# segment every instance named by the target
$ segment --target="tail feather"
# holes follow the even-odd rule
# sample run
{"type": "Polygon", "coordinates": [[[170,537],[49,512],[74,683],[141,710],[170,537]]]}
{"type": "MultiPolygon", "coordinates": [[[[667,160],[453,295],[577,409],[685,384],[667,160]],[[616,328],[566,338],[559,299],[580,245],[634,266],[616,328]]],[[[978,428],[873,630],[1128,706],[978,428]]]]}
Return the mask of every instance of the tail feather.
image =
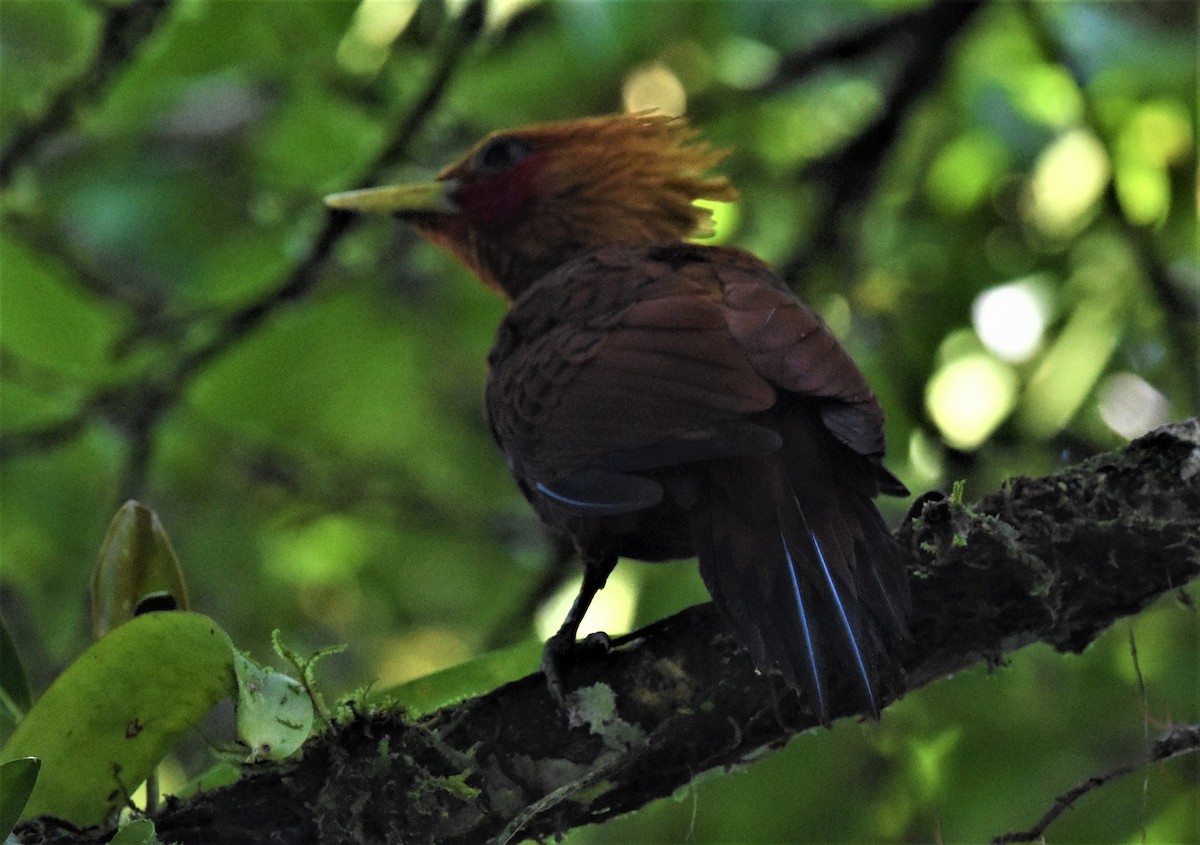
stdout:
{"type": "Polygon", "coordinates": [[[789,577],[795,601],[795,607],[802,632],[802,640],[807,658],[807,684],[813,697],[813,705],[823,721],[827,720],[828,707],[821,668],[822,663],[808,620],[809,614],[796,572],[796,565],[788,548],[786,538],[780,533],[781,544],[786,560],[786,572],[789,577]]]}
{"type": "Polygon", "coordinates": [[[712,596],[738,638],[761,668],[778,670],[790,684],[803,691],[817,716],[827,724],[831,707],[829,682],[834,666],[850,678],[862,706],[879,715],[879,667],[886,658],[886,640],[906,634],[907,588],[903,557],[871,500],[875,489],[870,479],[860,484],[853,463],[845,479],[827,458],[824,463],[798,463],[785,447],[779,454],[708,463],[704,498],[693,511],[692,527],[700,570],[712,596]]]}
{"type": "Polygon", "coordinates": [[[866,694],[872,713],[878,714],[879,710],[872,678],[875,671],[868,671],[867,661],[859,644],[858,626],[851,623],[850,618],[816,536],[810,531],[810,538],[835,607],[842,632],[845,636],[845,642],[851,652],[866,694]]]}

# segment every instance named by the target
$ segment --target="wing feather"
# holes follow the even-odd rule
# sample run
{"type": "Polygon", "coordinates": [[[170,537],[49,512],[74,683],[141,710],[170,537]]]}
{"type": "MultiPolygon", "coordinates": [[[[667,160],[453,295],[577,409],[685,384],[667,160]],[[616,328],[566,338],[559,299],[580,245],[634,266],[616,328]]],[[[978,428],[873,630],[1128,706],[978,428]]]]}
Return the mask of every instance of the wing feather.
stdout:
{"type": "Polygon", "coordinates": [[[882,454],[884,443],[882,410],[860,370],[821,318],[779,285],[769,268],[760,264],[757,269],[748,264],[722,273],[725,292],[726,317],[729,330],[749,356],[752,366],[761,377],[784,391],[828,400],[821,412],[825,425],[843,442],[862,455],[882,454]]]}
{"type": "Polygon", "coordinates": [[[637,251],[627,250],[624,263],[610,249],[597,261],[576,261],[531,288],[513,304],[493,357],[488,389],[489,417],[505,450],[522,460],[527,471],[538,480],[595,466],[614,453],[639,452],[644,455],[658,443],[700,432],[763,411],[776,402],[776,389],[754,370],[745,351],[728,330],[719,280],[706,268],[676,270],[637,251]],[[548,309],[558,316],[550,325],[544,318],[548,309]],[[597,292],[586,298],[580,289],[597,292]]]}

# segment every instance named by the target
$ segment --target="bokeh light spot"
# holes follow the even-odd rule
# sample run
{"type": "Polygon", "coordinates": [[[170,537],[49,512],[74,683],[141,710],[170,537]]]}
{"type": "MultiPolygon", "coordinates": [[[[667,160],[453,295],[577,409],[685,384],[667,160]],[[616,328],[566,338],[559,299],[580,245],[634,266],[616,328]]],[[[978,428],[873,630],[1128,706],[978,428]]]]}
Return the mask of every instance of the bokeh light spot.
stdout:
{"type": "Polygon", "coordinates": [[[671,69],[659,62],[635,70],[628,75],[622,86],[622,96],[625,109],[629,112],[652,110],[674,116],[679,116],[685,114],[687,103],[686,92],[681,82],[671,69]]]}
{"type": "Polygon", "coordinates": [[[910,435],[908,447],[908,458],[911,469],[919,475],[919,482],[928,485],[937,484],[941,479],[944,472],[944,463],[941,445],[919,428],[914,428],[910,435]]]}
{"type": "Polygon", "coordinates": [[[1013,100],[1017,108],[1030,117],[1049,126],[1064,127],[1078,120],[1082,112],[1082,102],[1077,85],[1065,68],[1055,65],[1037,64],[1016,72],[1012,80],[1013,100]]]}
{"type": "Polygon", "coordinates": [[[1050,307],[1044,287],[1033,280],[1020,280],[985,290],[975,300],[972,306],[972,320],[975,330],[985,347],[1000,360],[1017,363],[1028,360],[1039,348],[1049,317],[1050,307]]]}
{"type": "Polygon", "coordinates": [[[850,333],[852,322],[852,311],[846,298],[835,293],[822,301],[817,309],[819,314],[836,337],[844,338],[850,333]]]}
{"type": "Polygon", "coordinates": [[[995,140],[981,131],[963,135],[947,144],[934,160],[925,177],[925,186],[930,202],[946,214],[961,214],[978,206],[990,196],[990,188],[1006,167],[1007,151],[995,140]]]}
{"type": "Polygon", "coordinates": [[[380,530],[340,515],[328,515],[299,526],[287,526],[276,532],[265,535],[262,545],[264,567],[273,577],[300,586],[311,584],[325,584],[349,579],[367,560],[372,546],[372,536],[380,530]]]}
{"type": "Polygon", "coordinates": [[[1192,150],[1193,138],[1190,119],[1186,107],[1173,99],[1148,103],[1140,107],[1122,129],[1118,143],[1122,157],[1136,158],[1161,168],[1185,158],[1192,150]]]}
{"type": "Polygon", "coordinates": [[[927,383],[926,398],[927,411],[948,444],[958,449],[971,450],[982,444],[1014,408],[1019,381],[1010,367],[990,355],[980,352],[957,358],[939,369],[927,383]]]}
{"type": "Polygon", "coordinates": [[[418,627],[383,641],[377,653],[375,664],[379,673],[377,683],[382,686],[402,683],[421,677],[462,662],[471,656],[471,649],[459,630],[440,627],[418,627]]]}
{"type": "Polygon", "coordinates": [[[728,242],[737,230],[740,220],[739,203],[708,200],[696,200],[695,205],[708,209],[711,215],[710,221],[711,231],[704,231],[694,236],[710,244],[720,244],[728,242]]]}
{"type": "Polygon", "coordinates": [[[336,57],[339,66],[350,73],[368,75],[376,73],[382,66],[387,57],[390,45],[404,30],[415,14],[419,5],[418,0],[362,0],[355,12],[348,30],[338,46],[336,57]]]}
{"type": "Polygon", "coordinates": [[[1154,225],[1165,219],[1169,210],[1171,195],[1170,179],[1164,169],[1139,162],[1121,162],[1115,172],[1117,193],[1124,214],[1136,225],[1154,225]]]}
{"type": "Polygon", "coordinates": [[[1028,212],[1033,223],[1045,234],[1056,237],[1064,237],[1075,233],[1085,220],[1085,216],[1102,193],[1110,175],[1110,163],[1104,148],[1092,134],[1079,128],[1065,133],[1042,151],[1035,166],[1030,185],[1030,205],[1028,212]]]}
{"type": "Polygon", "coordinates": [[[933,737],[922,740],[914,740],[912,744],[911,764],[923,794],[927,797],[936,795],[943,785],[946,758],[952,754],[958,746],[962,735],[962,728],[954,727],[945,730],[933,737]]]}
{"type": "MultiPolygon", "coordinates": [[[[637,588],[632,576],[626,567],[619,566],[610,575],[605,586],[594,598],[579,629],[578,635],[582,638],[593,632],[600,631],[616,635],[627,632],[632,625],[637,602],[637,588]]],[[[574,578],[557,591],[539,610],[536,617],[536,626],[539,637],[545,640],[555,633],[565,618],[579,590],[581,578],[574,578]]]]}
{"type": "Polygon", "coordinates": [[[1128,372],[1113,374],[1103,382],[1099,391],[1099,413],[1106,425],[1124,438],[1132,440],[1169,421],[1170,404],[1167,397],[1139,376],[1128,372]]]}
{"type": "Polygon", "coordinates": [[[722,42],[716,52],[716,74],[721,81],[733,88],[740,89],[748,89],[753,88],[765,82],[774,74],[779,62],[779,54],[775,49],[758,41],[742,37],[731,37],[722,42]]]}
{"type": "Polygon", "coordinates": [[[1118,330],[1107,303],[1079,305],[1042,360],[1027,385],[1023,403],[1022,422],[1026,430],[1035,437],[1050,437],[1068,423],[1092,390],[1107,364],[1118,339],[1118,330]]]}

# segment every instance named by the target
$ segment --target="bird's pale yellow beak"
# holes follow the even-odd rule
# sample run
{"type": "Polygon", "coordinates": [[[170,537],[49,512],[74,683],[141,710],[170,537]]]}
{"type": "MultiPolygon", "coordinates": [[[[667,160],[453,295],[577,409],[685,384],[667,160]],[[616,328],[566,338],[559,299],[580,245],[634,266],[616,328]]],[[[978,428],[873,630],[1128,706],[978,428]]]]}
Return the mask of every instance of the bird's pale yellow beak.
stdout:
{"type": "Polygon", "coordinates": [[[324,202],[329,208],[361,213],[394,215],[398,216],[432,214],[455,214],[460,211],[450,194],[456,186],[455,180],[447,179],[425,183],[371,188],[335,193],[325,197],[324,202]]]}

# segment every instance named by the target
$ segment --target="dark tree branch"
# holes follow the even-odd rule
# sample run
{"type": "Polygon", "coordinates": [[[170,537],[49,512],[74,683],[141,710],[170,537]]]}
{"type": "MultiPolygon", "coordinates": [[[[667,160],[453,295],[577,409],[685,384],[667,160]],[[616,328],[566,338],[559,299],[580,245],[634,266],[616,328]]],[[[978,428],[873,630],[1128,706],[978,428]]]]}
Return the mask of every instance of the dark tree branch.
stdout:
{"type": "Polygon", "coordinates": [[[904,19],[909,28],[902,40],[908,44],[907,55],[885,97],[882,111],[847,144],[812,162],[798,174],[802,181],[814,179],[824,182],[826,187],[820,212],[812,217],[818,224],[809,237],[807,246],[781,268],[781,275],[788,280],[804,279],[815,255],[837,254],[842,232],[857,226],[849,226],[851,215],[857,214],[874,191],[883,164],[899,136],[907,117],[921,100],[941,79],[949,64],[947,58],[953,45],[985,0],[940,0],[904,19]]]}
{"type": "MultiPolygon", "coordinates": [[[[159,420],[172,408],[187,382],[209,364],[246,337],[275,311],[306,296],[316,284],[335,245],[358,222],[358,218],[346,213],[328,212],[322,228],[312,242],[306,255],[287,272],[279,285],[259,299],[233,312],[222,320],[219,330],[204,345],[183,354],[177,362],[169,382],[172,386],[164,401],[139,406],[127,422],[129,448],[120,479],[121,498],[138,496],[148,477],[153,458],[159,420]]],[[[486,11],[486,0],[473,0],[459,16],[441,60],[424,91],[368,172],[367,179],[373,181],[380,172],[402,155],[442,98],[456,69],[482,28],[486,11]]]]}
{"type": "Polygon", "coordinates": [[[859,28],[836,33],[812,46],[789,54],[781,59],[773,75],[752,90],[758,95],[770,95],[791,88],[812,74],[826,69],[833,64],[857,60],[912,39],[919,33],[932,27],[937,28],[939,20],[947,14],[946,7],[951,4],[960,7],[979,5],[981,1],[941,0],[928,6],[882,17],[859,28]]]}
{"type": "Polygon", "coordinates": [[[20,163],[32,155],[51,138],[70,124],[82,106],[101,99],[109,87],[162,21],[170,5],[170,0],[134,0],[128,3],[114,3],[107,6],[101,35],[92,59],[79,77],[71,80],[63,86],[40,117],[16,129],[5,148],[0,153],[0,186],[6,186],[20,163]]]}
{"type": "Polygon", "coordinates": [[[10,432],[0,434],[0,458],[8,459],[34,453],[48,451],[70,442],[80,435],[87,427],[88,421],[82,413],[65,418],[10,432]]]}
{"type": "MultiPolygon", "coordinates": [[[[362,715],[311,740],[301,759],[260,767],[232,786],[171,804],[155,817],[161,839],[178,843],[345,842],[500,843],[526,837],[541,838],[638,809],[711,769],[737,766],[818,725],[805,703],[773,677],[757,675],[708,604],[695,607],[622,639],[613,652],[574,671],[568,723],[536,674],[414,722],[389,712],[362,715]]],[[[911,643],[898,656],[900,666],[885,697],[888,702],[982,660],[995,661],[1020,646],[1041,640],[1063,651],[1079,651],[1121,617],[1137,613],[1159,596],[1180,589],[1200,574],[1200,420],[1194,419],[1155,431],[1117,452],[1100,455],[1054,476],[1016,479],[969,508],[933,493],[919,500],[899,536],[909,555],[914,599],[911,643]]],[[[101,842],[99,834],[82,837],[38,825],[24,828],[25,841],[101,842]]],[[[835,717],[855,716],[849,687],[833,694],[835,717]]]]}
{"type": "Polygon", "coordinates": [[[1154,763],[1161,762],[1183,755],[1200,751],[1200,725],[1187,724],[1175,727],[1154,743],[1149,752],[1130,762],[1113,768],[1101,774],[1091,777],[1055,798],[1052,805],[1036,823],[1025,831],[1011,832],[995,837],[991,841],[992,845],[1039,841],[1053,822],[1083,796],[1113,781],[1154,763]]]}
{"type": "Polygon", "coordinates": [[[144,286],[100,272],[71,248],[69,240],[62,237],[60,233],[44,229],[31,217],[10,211],[1,218],[5,231],[24,242],[31,250],[58,263],[62,269],[63,275],[81,291],[96,300],[109,304],[118,304],[145,319],[164,310],[163,296],[149,286],[144,286]]]}

